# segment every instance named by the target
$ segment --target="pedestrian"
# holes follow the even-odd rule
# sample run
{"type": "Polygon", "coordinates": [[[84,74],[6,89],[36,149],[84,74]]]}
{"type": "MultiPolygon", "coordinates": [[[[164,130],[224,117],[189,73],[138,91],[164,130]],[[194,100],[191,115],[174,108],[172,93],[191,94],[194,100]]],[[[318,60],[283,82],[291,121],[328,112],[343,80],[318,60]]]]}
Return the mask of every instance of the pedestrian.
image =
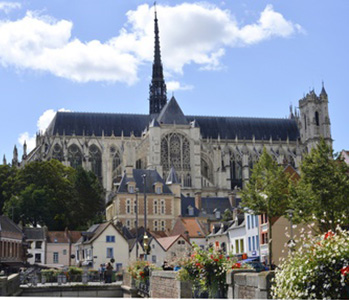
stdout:
{"type": "Polygon", "coordinates": [[[107,283],[111,283],[112,281],[112,276],[113,268],[111,264],[109,263],[111,262],[108,262],[106,268],[105,275],[106,273],[105,278],[105,282],[107,283]]]}
{"type": "Polygon", "coordinates": [[[100,264],[99,270],[98,268],[100,282],[103,282],[104,280],[105,267],[104,264],[100,264]]]}

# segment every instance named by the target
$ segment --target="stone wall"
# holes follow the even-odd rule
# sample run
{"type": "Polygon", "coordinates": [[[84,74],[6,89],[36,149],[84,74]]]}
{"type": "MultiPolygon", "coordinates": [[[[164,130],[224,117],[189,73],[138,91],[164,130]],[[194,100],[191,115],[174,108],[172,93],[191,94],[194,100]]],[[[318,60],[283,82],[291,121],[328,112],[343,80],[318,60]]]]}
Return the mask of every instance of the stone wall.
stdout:
{"type": "Polygon", "coordinates": [[[176,279],[177,272],[171,271],[153,271],[150,280],[150,297],[153,298],[192,298],[192,285],[188,282],[182,282],[176,279]]]}
{"type": "Polygon", "coordinates": [[[271,298],[270,293],[271,281],[274,276],[274,271],[269,271],[258,273],[252,271],[242,270],[240,271],[232,271],[227,273],[228,294],[227,297],[229,299],[266,299],[271,298]]]}
{"type": "Polygon", "coordinates": [[[21,291],[20,286],[20,281],[19,274],[11,274],[10,276],[6,277],[7,276],[0,277],[0,296],[14,296],[19,295],[21,291]]]}

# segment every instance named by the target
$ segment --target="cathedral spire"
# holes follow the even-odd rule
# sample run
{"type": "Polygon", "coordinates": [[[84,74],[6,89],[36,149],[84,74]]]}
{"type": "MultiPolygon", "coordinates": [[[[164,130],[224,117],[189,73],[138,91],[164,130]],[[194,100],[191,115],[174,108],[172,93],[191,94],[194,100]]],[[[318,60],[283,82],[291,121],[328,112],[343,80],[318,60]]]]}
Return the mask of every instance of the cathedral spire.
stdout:
{"type": "Polygon", "coordinates": [[[155,36],[154,57],[152,73],[152,80],[150,86],[149,95],[150,107],[149,114],[159,114],[161,110],[167,102],[167,96],[166,85],[164,79],[163,72],[163,68],[161,60],[160,44],[158,23],[156,7],[156,1],[154,4],[154,30],[155,36]]]}

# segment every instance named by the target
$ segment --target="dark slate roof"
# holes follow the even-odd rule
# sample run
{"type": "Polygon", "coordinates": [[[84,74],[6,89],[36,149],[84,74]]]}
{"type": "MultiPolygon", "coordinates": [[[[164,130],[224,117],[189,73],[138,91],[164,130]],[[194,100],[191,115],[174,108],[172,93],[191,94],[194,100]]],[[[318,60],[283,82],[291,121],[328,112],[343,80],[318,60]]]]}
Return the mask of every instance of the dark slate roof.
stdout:
{"type": "MultiPolygon", "coordinates": [[[[224,212],[227,209],[232,210],[233,208],[231,205],[228,197],[204,197],[201,199],[202,203],[202,209],[206,212],[207,216],[214,215],[214,210],[217,209],[221,212],[222,216],[224,212]]],[[[182,194],[181,201],[181,213],[183,217],[189,217],[188,208],[191,205],[194,209],[194,214],[193,218],[199,216],[201,212],[195,207],[195,198],[193,197],[184,197],[182,194]]]]}
{"type": "Polygon", "coordinates": [[[147,194],[151,194],[155,192],[154,185],[157,181],[163,184],[163,194],[172,194],[171,190],[169,188],[166,184],[165,182],[156,170],[133,169],[133,178],[127,177],[126,172],[123,176],[119,186],[118,193],[128,193],[128,189],[127,184],[129,182],[135,182],[136,184],[136,188],[138,188],[139,192],[140,193],[144,193],[143,174],[146,174],[146,192],[147,194]]]}
{"type": "Polygon", "coordinates": [[[286,140],[288,136],[290,141],[295,141],[299,136],[299,132],[296,121],[293,119],[253,118],[243,117],[217,117],[195,116],[187,116],[187,119],[191,121],[196,120],[201,131],[202,137],[205,138],[210,137],[217,138],[219,134],[221,139],[235,139],[236,135],[240,139],[252,140],[254,134],[255,140],[269,140],[271,136],[273,140],[286,140]]]}
{"type": "Polygon", "coordinates": [[[171,99],[164,107],[161,111],[157,119],[157,121],[161,124],[175,124],[188,125],[188,121],[184,115],[175,98],[173,96],[171,99]]]}
{"type": "Polygon", "coordinates": [[[25,228],[23,229],[26,239],[31,240],[45,240],[46,236],[45,232],[45,228],[25,228]]]}
{"type": "Polygon", "coordinates": [[[89,136],[93,134],[97,136],[102,136],[103,130],[105,136],[111,136],[113,132],[115,136],[121,136],[122,132],[126,136],[130,136],[132,132],[136,136],[140,136],[151,120],[149,115],[131,114],[120,114],[98,113],[86,113],[64,112],[57,112],[53,120],[47,130],[48,134],[53,135],[57,134],[64,135],[82,135],[84,134],[89,136]]]}
{"type": "MultiPolygon", "coordinates": [[[[254,134],[256,140],[269,140],[271,136],[273,140],[286,140],[288,136],[290,141],[295,141],[300,136],[296,121],[295,119],[281,119],[259,118],[237,117],[219,117],[197,116],[186,116],[186,124],[195,120],[195,124],[200,127],[201,134],[203,138],[211,137],[216,139],[219,135],[221,139],[235,139],[236,136],[241,139],[251,140],[254,134]]],[[[92,135],[101,136],[103,130],[105,136],[111,136],[113,131],[115,136],[121,136],[122,131],[125,136],[130,136],[132,132],[136,136],[140,136],[144,130],[152,121],[150,115],[132,114],[87,113],[63,112],[57,112],[55,117],[47,129],[48,134],[55,135],[56,133],[68,135],[92,135]]],[[[183,124],[184,120],[180,117],[175,124],[183,124]]],[[[166,118],[166,122],[171,122],[166,118]]]]}
{"type": "Polygon", "coordinates": [[[0,235],[1,237],[1,233],[7,232],[8,233],[17,233],[22,234],[22,231],[20,227],[14,223],[11,219],[4,215],[0,215],[0,235]]]}

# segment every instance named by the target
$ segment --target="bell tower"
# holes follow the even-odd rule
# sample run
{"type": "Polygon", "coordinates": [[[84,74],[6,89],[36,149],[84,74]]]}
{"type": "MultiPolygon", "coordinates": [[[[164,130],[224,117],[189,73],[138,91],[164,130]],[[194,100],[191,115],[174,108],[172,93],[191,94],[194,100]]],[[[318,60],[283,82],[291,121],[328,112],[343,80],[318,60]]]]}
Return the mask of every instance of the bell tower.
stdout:
{"type": "Polygon", "coordinates": [[[307,147],[308,152],[317,145],[317,144],[322,136],[325,139],[326,143],[332,146],[332,142],[330,126],[330,122],[328,108],[328,96],[324,87],[324,85],[322,82],[322,89],[318,97],[313,89],[304,97],[299,101],[299,105],[300,115],[298,121],[300,130],[301,140],[303,144],[307,147]]]}

